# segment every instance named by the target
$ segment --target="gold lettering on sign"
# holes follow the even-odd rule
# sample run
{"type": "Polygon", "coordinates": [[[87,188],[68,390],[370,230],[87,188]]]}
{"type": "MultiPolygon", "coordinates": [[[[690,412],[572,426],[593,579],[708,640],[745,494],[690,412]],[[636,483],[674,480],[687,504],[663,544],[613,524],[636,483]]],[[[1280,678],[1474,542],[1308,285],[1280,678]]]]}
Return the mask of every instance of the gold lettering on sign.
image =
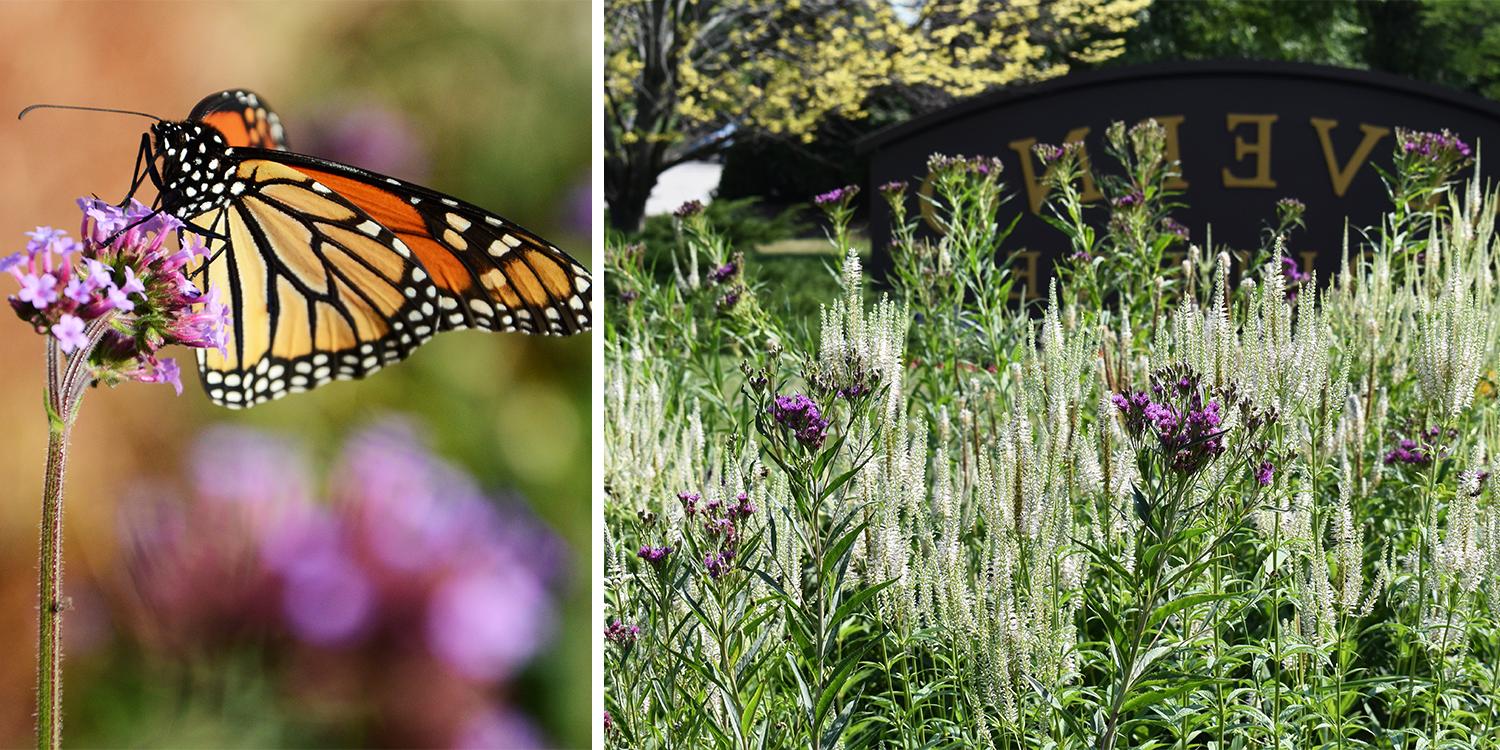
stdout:
{"type": "Polygon", "coordinates": [[[1037,299],[1041,296],[1038,286],[1039,251],[1033,250],[1023,250],[1016,253],[1013,257],[1015,261],[1009,271],[1016,279],[1017,283],[1013,285],[1009,295],[1012,301],[1018,299],[1023,295],[1027,301],[1037,299]]]}
{"type": "Polygon", "coordinates": [[[1315,268],[1314,264],[1316,260],[1317,254],[1317,250],[1304,250],[1299,252],[1301,259],[1301,265],[1299,270],[1305,273],[1313,273],[1315,268]]]}
{"type": "Polygon", "coordinates": [[[1255,165],[1255,174],[1251,177],[1240,177],[1231,173],[1228,167],[1222,168],[1222,179],[1224,188],[1275,188],[1276,184],[1270,173],[1272,124],[1280,118],[1275,114],[1238,114],[1230,113],[1226,117],[1228,131],[1232,134],[1243,125],[1251,124],[1256,126],[1256,139],[1252,142],[1247,142],[1239,135],[1235,135],[1235,161],[1242,161],[1248,156],[1253,154],[1256,158],[1255,165]]]}
{"type": "Polygon", "coordinates": [[[1310,122],[1318,134],[1334,191],[1337,197],[1343,197],[1358,169],[1368,159],[1376,144],[1389,133],[1391,129],[1362,123],[1360,127],[1364,136],[1345,166],[1340,168],[1337,163],[1330,137],[1331,131],[1339,125],[1336,120],[1321,118],[1310,118],[1310,122]]]}
{"type": "MultiPolygon", "coordinates": [[[[1179,127],[1185,120],[1185,115],[1172,115],[1153,118],[1164,127],[1166,138],[1166,158],[1168,162],[1180,162],[1179,127]]],[[[1172,190],[1185,190],[1189,183],[1182,176],[1180,163],[1178,169],[1178,174],[1165,182],[1165,188],[1172,190]]]]}
{"type": "MultiPolygon", "coordinates": [[[[1047,191],[1042,179],[1038,179],[1035,172],[1033,147],[1038,143],[1035,137],[1010,142],[1008,146],[1017,153],[1020,158],[1023,181],[1025,185],[1030,209],[1033,214],[1039,213],[1047,191]]],[[[1102,195],[1098,190],[1092,178],[1088,154],[1085,147],[1080,154],[1080,162],[1083,172],[1081,198],[1086,202],[1102,199],[1102,195]]],[[[1064,139],[1065,143],[1082,142],[1089,132],[1089,127],[1080,127],[1068,132],[1064,139]]],[[[1043,178],[1050,171],[1050,167],[1043,174],[1043,178]]]]}

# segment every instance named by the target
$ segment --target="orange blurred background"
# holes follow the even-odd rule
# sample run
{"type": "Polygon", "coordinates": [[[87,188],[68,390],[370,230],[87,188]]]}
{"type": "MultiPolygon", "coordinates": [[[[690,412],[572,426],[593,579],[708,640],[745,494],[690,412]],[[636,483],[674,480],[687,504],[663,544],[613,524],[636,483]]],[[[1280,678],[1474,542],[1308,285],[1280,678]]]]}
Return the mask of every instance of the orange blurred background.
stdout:
{"type": "MultiPolygon", "coordinates": [[[[76,197],[92,193],[117,202],[126,190],[145,119],[109,114],[38,110],[19,123],[10,114],[36,102],[122,107],[177,119],[209,93],[236,86],[254,90],[277,108],[295,151],[324,122],[323,140],[373,107],[401,125],[375,139],[395,140],[392,170],[487,207],[540,232],[589,266],[590,6],[586,0],[533,2],[411,3],[8,2],[0,11],[0,255],[24,247],[23,231],[49,224],[77,233],[76,197]]],[[[133,638],[109,612],[108,595],[88,595],[118,585],[117,500],[138,483],[179,478],[185,453],[208,424],[229,423],[294,437],[314,467],[326,462],[346,437],[375,414],[408,414],[432,435],[436,452],[464,468],[489,490],[519,492],[568,546],[574,562],[553,645],[521,677],[522,709],[557,746],[585,746],[593,723],[588,707],[589,336],[563,340],[464,332],[437,337],[408,361],[361,382],[335,384],[242,413],[215,408],[203,397],[187,351],[174,352],[184,366],[185,393],[179,398],[167,386],[134,384],[87,393],[74,434],[65,508],[67,578],[77,608],[64,620],[68,641],[65,739],[71,743],[177,745],[185,736],[239,744],[345,742],[353,735],[332,731],[275,736],[236,733],[233,700],[295,716],[297,700],[261,694],[260,680],[227,676],[221,726],[205,734],[177,734],[173,722],[186,703],[165,699],[151,705],[162,725],[150,734],[116,734],[146,716],[109,716],[111,694],[180,684],[193,665],[136,663],[133,638]],[[130,655],[129,685],[109,686],[122,653],[130,655]]],[[[42,407],[44,340],[17,320],[0,321],[0,422],[4,425],[0,494],[0,747],[30,743],[34,667],[37,527],[47,429],[42,407]]],[[[0,276],[0,293],[14,293],[13,281],[0,276]]]]}

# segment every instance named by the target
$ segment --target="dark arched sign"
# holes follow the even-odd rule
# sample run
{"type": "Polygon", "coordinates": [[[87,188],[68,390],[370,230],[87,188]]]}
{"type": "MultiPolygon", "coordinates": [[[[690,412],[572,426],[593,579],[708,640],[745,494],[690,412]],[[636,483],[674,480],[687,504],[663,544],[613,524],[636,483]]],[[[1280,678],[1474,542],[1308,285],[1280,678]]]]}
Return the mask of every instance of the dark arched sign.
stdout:
{"type": "Polygon", "coordinates": [[[1500,144],[1500,104],[1467,94],[1386,74],[1292,63],[1228,62],[1154,65],[1091,72],[988,94],[874,133],[859,143],[858,150],[869,159],[869,183],[864,193],[870,203],[874,271],[888,269],[889,211],[875,186],[897,179],[920,183],[925,177],[930,153],[996,156],[1004,162],[1004,182],[1013,199],[1001,210],[1023,214],[1003,252],[1021,253],[1012,266],[1033,297],[1045,290],[1053,262],[1065,250],[1066,238],[1039,218],[1042,166],[1030,149],[1035,144],[1082,140],[1100,169],[1104,131],[1112,121],[1136,122],[1153,117],[1166,127],[1169,151],[1181,159],[1183,200],[1189,206],[1174,215],[1191,229],[1193,241],[1201,243],[1211,222],[1214,243],[1242,250],[1258,246],[1264,225],[1274,219],[1276,201],[1289,196],[1307,204],[1306,229],[1295,235],[1290,250],[1326,278],[1338,267],[1346,216],[1351,227],[1372,226],[1389,204],[1374,164],[1389,168],[1397,127],[1421,130],[1451,129],[1470,143],[1500,144]]]}

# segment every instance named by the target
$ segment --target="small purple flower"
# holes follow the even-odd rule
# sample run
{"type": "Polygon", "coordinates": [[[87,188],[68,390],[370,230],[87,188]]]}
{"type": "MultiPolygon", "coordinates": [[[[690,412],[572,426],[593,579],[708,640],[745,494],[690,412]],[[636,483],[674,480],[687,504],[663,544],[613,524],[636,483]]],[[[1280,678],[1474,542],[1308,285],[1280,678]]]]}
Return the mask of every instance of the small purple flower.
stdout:
{"type": "Polygon", "coordinates": [[[717,580],[731,569],[733,554],[732,548],[706,555],[704,563],[706,571],[712,579],[717,580]]]}
{"type": "Polygon", "coordinates": [[[40,275],[27,274],[20,276],[21,288],[16,296],[19,300],[29,303],[38,310],[44,309],[51,303],[58,299],[56,277],[50,273],[44,273],[40,275]]]}
{"type": "Polygon", "coordinates": [[[604,634],[606,640],[621,646],[633,645],[640,635],[640,628],[636,625],[627,625],[619,620],[615,620],[606,626],[604,634]]]}
{"type": "Polygon", "coordinates": [[[1063,156],[1064,152],[1063,148],[1053,144],[1038,144],[1032,149],[1039,160],[1045,165],[1050,165],[1056,162],[1063,156]]]}
{"type": "Polygon", "coordinates": [[[1143,194],[1139,190],[1135,190],[1127,194],[1115,198],[1112,203],[1115,207],[1124,208],[1132,207],[1142,204],[1144,200],[1143,194]]]}
{"type": "Polygon", "coordinates": [[[907,183],[903,180],[894,180],[882,184],[878,189],[882,194],[888,198],[899,196],[904,193],[907,188],[907,183]]]}
{"type": "Polygon", "coordinates": [[[669,555],[673,552],[673,547],[664,545],[660,546],[643,545],[638,552],[639,557],[649,563],[654,567],[660,567],[669,555]]]}
{"type": "Polygon", "coordinates": [[[805,395],[800,393],[789,396],[776,396],[769,410],[777,424],[792,431],[800,444],[815,451],[821,447],[829,428],[829,423],[822,415],[817,405],[805,395]]]}
{"type": "Polygon", "coordinates": [[[860,188],[856,185],[848,185],[814,196],[814,203],[821,208],[844,207],[858,194],[860,188]]]}
{"type": "Polygon", "coordinates": [[[6,258],[0,267],[14,275],[20,287],[9,300],[17,315],[39,332],[52,332],[70,356],[85,353],[89,374],[97,381],[111,384],[126,380],[180,385],[180,375],[174,364],[158,359],[158,352],[163,345],[221,346],[228,336],[221,306],[211,305],[208,318],[193,311],[204,299],[184,272],[189,262],[206,251],[200,240],[184,239],[180,250],[167,246],[167,239],[176,235],[183,223],[167,214],[157,214],[137,201],[122,209],[91,197],[77,201],[83,216],[81,243],[52,227],[39,227],[28,233],[27,249],[6,258]],[[82,337],[81,329],[100,316],[118,314],[96,345],[82,337]]]}
{"type": "Polygon", "coordinates": [[[717,284],[721,284],[733,278],[738,272],[737,265],[733,262],[728,262],[710,272],[709,276],[712,282],[717,284]]]}
{"type": "Polygon", "coordinates": [[[697,512],[697,502],[702,499],[698,493],[680,492],[678,498],[682,505],[685,515],[690,518],[694,516],[697,512]]]}
{"type": "Polygon", "coordinates": [[[1286,290],[1285,294],[1288,301],[1295,301],[1300,289],[1312,277],[1308,273],[1301,271],[1298,262],[1290,256],[1281,257],[1282,274],[1286,283],[1286,290]]]}
{"type": "Polygon", "coordinates": [[[1399,463],[1414,465],[1425,465],[1430,461],[1430,457],[1419,446],[1415,441],[1405,437],[1390,451],[1384,456],[1384,462],[1388,465],[1399,463]]]}
{"type": "Polygon", "coordinates": [[[698,200],[690,200],[680,205],[674,212],[674,216],[679,219],[685,219],[702,214],[705,209],[704,204],[698,200]]]}
{"type": "Polygon", "coordinates": [[[1181,241],[1185,242],[1190,239],[1190,231],[1188,227],[1178,222],[1170,217],[1164,217],[1161,222],[1161,228],[1163,232],[1181,241]]]}
{"type": "Polygon", "coordinates": [[[1258,484],[1262,486],[1268,486],[1272,483],[1274,474],[1274,465],[1268,461],[1262,461],[1255,473],[1255,478],[1258,484]]]}
{"type": "Polygon", "coordinates": [[[53,325],[51,329],[52,333],[59,341],[59,346],[66,354],[87,346],[90,341],[85,333],[85,324],[82,319],[73,315],[64,314],[57,324],[53,325]]]}

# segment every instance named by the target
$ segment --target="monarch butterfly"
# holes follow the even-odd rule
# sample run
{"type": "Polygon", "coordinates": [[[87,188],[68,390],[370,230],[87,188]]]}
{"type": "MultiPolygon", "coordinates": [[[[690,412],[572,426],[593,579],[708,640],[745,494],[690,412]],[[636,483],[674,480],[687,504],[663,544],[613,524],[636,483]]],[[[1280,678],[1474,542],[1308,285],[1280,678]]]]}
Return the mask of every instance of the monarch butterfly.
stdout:
{"type": "Polygon", "coordinates": [[[157,190],[156,210],[173,215],[208,242],[210,253],[198,270],[212,287],[228,292],[232,323],[226,350],[198,349],[198,364],[205,391],[216,404],[238,409],[338,380],[360,378],[404,358],[438,331],[471,328],[564,336],[590,329],[589,272],[559,248],[520,226],[484,209],[429,189],[355,167],[289,151],[280,118],[256,93],[229,89],[201,100],[184,121],[158,120],[142,138],[130,195],[148,178],[157,190]]]}

